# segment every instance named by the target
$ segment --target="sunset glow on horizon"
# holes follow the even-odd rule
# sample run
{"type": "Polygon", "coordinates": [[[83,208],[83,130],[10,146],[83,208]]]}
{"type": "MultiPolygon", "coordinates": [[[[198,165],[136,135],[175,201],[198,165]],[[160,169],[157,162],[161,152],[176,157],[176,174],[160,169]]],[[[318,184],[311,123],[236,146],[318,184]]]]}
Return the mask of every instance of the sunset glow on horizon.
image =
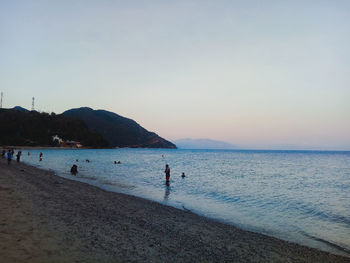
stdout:
{"type": "Polygon", "coordinates": [[[0,1],[0,91],[4,93],[3,108],[11,108],[17,105],[31,109],[31,98],[35,97],[37,110],[60,113],[71,108],[86,107],[111,111],[134,120],[147,129],[169,140],[184,138],[207,138],[229,142],[242,148],[350,150],[350,1],[218,1],[102,1],[0,1]]]}

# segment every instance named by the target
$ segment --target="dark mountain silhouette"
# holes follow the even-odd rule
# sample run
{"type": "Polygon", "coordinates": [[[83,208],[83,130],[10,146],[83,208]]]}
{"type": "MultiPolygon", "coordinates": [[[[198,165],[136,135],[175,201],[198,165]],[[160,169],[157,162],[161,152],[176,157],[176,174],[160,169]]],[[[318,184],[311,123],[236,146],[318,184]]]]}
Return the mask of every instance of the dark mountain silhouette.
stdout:
{"type": "Polygon", "coordinates": [[[20,106],[16,106],[12,109],[15,110],[24,112],[28,112],[30,111],[20,106]]]}
{"type": "Polygon", "coordinates": [[[55,114],[41,113],[34,111],[30,111],[18,106],[13,109],[0,109],[0,145],[23,146],[58,146],[58,141],[53,141],[53,136],[57,135],[64,140],[78,141],[85,146],[92,147],[108,147],[108,142],[102,138],[102,136],[95,132],[90,131],[87,125],[83,121],[55,114]]]}
{"type": "Polygon", "coordinates": [[[111,147],[132,147],[155,148],[177,148],[174,144],[160,137],[155,133],[146,130],[133,120],[121,116],[109,111],[101,110],[94,110],[90,108],[84,107],[83,108],[79,108],[68,110],[62,113],[63,116],[80,119],[85,122],[89,129],[102,135],[103,138],[107,140],[111,147]]]}

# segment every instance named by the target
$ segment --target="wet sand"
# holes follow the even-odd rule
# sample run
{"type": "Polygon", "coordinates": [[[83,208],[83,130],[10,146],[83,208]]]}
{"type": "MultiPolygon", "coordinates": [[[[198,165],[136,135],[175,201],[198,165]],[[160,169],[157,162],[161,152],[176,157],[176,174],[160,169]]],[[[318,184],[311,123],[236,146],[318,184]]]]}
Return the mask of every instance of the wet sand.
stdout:
{"type": "Polygon", "coordinates": [[[184,211],[132,196],[108,192],[90,185],[58,177],[51,172],[42,170],[20,163],[13,162],[9,167],[3,158],[0,162],[0,254],[1,262],[350,262],[350,258],[335,255],[263,235],[246,231],[196,215],[188,211],[184,211]]]}

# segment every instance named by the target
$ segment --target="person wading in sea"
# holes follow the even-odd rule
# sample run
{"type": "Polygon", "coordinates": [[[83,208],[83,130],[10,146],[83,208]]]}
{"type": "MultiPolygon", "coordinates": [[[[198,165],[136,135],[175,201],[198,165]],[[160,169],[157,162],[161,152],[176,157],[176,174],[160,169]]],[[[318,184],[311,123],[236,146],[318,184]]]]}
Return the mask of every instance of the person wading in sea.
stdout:
{"type": "Polygon", "coordinates": [[[165,172],[164,170],[166,177],[166,184],[169,184],[170,178],[170,168],[168,164],[166,164],[165,168],[165,172]]]}
{"type": "Polygon", "coordinates": [[[78,172],[77,165],[74,164],[71,168],[70,172],[72,173],[70,174],[76,175],[78,172]]]}
{"type": "Polygon", "coordinates": [[[18,163],[19,161],[20,163],[20,159],[22,152],[20,151],[18,151],[16,156],[17,158],[16,157],[18,163]]]}

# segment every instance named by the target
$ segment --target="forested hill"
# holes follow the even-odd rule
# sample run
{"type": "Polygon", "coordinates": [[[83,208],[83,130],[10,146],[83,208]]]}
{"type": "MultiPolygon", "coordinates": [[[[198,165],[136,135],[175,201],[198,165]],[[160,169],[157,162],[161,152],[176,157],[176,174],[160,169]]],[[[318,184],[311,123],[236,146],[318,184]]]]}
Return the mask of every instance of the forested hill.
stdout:
{"type": "Polygon", "coordinates": [[[13,109],[0,109],[0,145],[23,146],[58,146],[58,140],[54,141],[52,137],[56,135],[65,140],[78,141],[84,146],[89,147],[108,147],[109,145],[107,141],[99,134],[89,130],[88,126],[81,120],[67,117],[67,116],[30,111],[20,107],[16,107],[13,109]]]}
{"type": "Polygon", "coordinates": [[[177,148],[174,144],[160,137],[155,133],[146,130],[133,120],[121,116],[109,111],[101,110],[94,110],[90,108],[84,107],[69,110],[62,113],[63,116],[75,118],[79,119],[85,122],[89,128],[89,129],[98,133],[113,147],[129,147],[152,148],[177,148]]]}

